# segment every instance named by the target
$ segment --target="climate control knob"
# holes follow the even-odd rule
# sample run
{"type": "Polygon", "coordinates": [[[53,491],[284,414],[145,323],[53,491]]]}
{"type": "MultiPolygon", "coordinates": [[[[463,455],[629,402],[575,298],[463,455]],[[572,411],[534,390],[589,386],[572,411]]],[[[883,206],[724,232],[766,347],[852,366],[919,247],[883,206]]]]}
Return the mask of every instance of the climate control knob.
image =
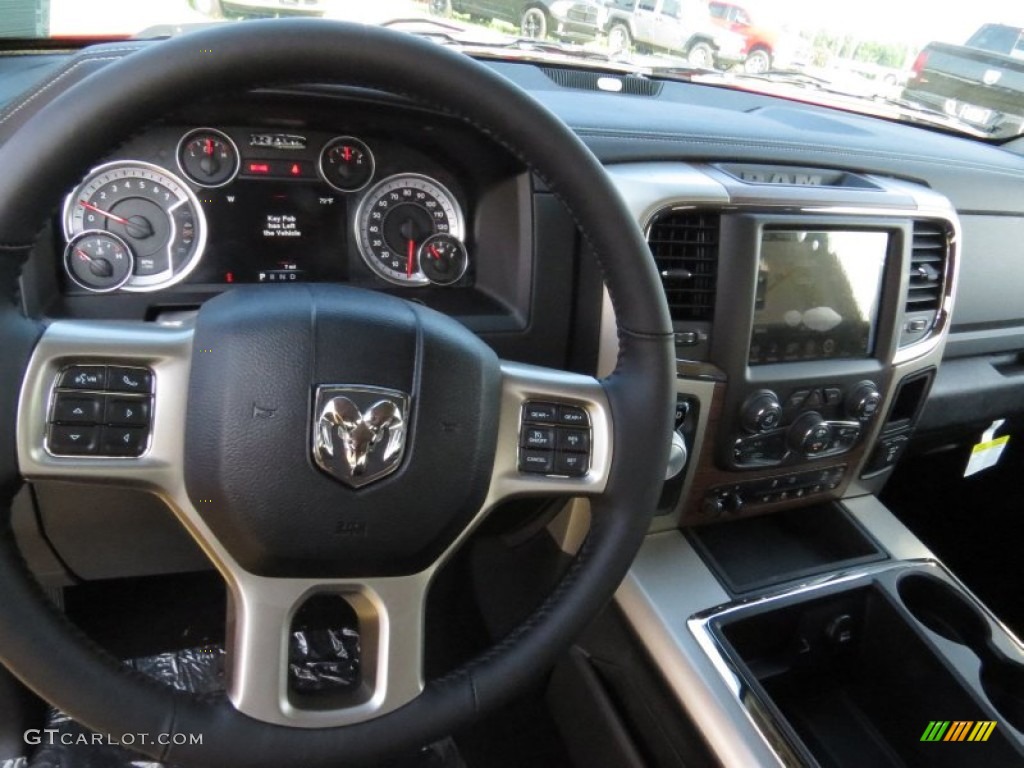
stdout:
{"type": "Polygon", "coordinates": [[[741,410],[741,422],[744,428],[751,433],[761,433],[770,431],[780,425],[782,417],[782,407],[775,393],[769,390],[762,390],[750,396],[744,404],[741,410]]]}
{"type": "Polygon", "coordinates": [[[808,457],[812,457],[827,452],[831,445],[833,433],[831,425],[817,412],[808,412],[799,416],[790,427],[788,434],[789,443],[794,450],[808,457]]]}
{"type": "Polygon", "coordinates": [[[875,383],[869,380],[865,380],[854,386],[847,397],[845,404],[845,410],[849,417],[863,422],[870,421],[876,413],[882,402],[882,396],[875,383]]]}

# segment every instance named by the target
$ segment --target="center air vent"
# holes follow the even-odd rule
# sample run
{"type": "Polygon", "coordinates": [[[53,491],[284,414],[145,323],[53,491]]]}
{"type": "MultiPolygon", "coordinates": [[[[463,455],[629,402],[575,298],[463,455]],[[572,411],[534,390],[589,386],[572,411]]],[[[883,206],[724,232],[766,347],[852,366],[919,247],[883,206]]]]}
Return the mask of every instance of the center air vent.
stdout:
{"type": "Polygon", "coordinates": [[[720,214],[685,210],[662,213],[652,222],[648,236],[648,242],[662,280],[672,319],[680,321],[712,321],[716,289],[719,244],[720,214]]]}
{"type": "Polygon", "coordinates": [[[909,287],[905,309],[907,313],[928,312],[937,311],[941,306],[948,247],[946,229],[942,222],[928,220],[917,220],[913,224],[912,250],[910,264],[909,287]]]}

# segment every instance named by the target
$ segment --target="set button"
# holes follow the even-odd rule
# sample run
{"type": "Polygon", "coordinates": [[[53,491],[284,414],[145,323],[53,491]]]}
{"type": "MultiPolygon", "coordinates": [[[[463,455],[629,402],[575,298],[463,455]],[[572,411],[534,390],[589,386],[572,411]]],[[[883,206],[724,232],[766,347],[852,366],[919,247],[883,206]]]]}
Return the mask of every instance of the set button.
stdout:
{"type": "Polygon", "coordinates": [[[577,477],[585,476],[589,469],[591,440],[590,419],[587,409],[578,406],[542,401],[525,403],[522,409],[522,426],[520,432],[519,470],[525,473],[577,477]]]}

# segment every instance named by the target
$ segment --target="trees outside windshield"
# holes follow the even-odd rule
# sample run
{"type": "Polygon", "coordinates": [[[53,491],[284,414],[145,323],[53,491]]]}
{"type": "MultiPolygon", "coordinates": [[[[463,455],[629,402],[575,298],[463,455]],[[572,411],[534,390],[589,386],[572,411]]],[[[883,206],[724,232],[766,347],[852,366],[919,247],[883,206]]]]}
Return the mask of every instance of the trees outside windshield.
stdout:
{"type": "Polygon", "coordinates": [[[160,36],[177,33],[190,25],[233,22],[254,17],[302,15],[380,23],[397,19],[430,19],[420,30],[452,32],[463,40],[477,35],[490,42],[502,37],[540,41],[650,69],[671,66],[705,69],[750,78],[802,80],[802,86],[884,103],[896,103],[949,119],[949,127],[964,126],[976,134],[1003,137],[1024,133],[1024,3],[1007,0],[982,0],[940,7],[923,0],[843,0],[835,3],[818,0],[374,0],[111,0],[12,0],[4,2],[0,33],[7,37],[160,36]]]}

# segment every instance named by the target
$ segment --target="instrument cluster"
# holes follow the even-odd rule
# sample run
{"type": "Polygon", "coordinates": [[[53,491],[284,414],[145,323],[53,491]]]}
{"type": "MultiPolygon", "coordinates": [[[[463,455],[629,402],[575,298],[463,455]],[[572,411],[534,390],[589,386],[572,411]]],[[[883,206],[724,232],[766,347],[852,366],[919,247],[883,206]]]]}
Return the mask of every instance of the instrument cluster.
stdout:
{"type": "Polygon", "coordinates": [[[64,266],[70,290],[101,293],[159,291],[181,283],[195,286],[259,283],[381,280],[404,287],[467,285],[473,278],[462,197],[441,169],[426,163],[401,164],[394,156],[377,157],[394,149],[389,141],[321,131],[281,132],[258,129],[203,127],[164,132],[151,140],[162,145],[140,157],[112,160],[92,169],[66,199],[63,212],[64,266]]]}

